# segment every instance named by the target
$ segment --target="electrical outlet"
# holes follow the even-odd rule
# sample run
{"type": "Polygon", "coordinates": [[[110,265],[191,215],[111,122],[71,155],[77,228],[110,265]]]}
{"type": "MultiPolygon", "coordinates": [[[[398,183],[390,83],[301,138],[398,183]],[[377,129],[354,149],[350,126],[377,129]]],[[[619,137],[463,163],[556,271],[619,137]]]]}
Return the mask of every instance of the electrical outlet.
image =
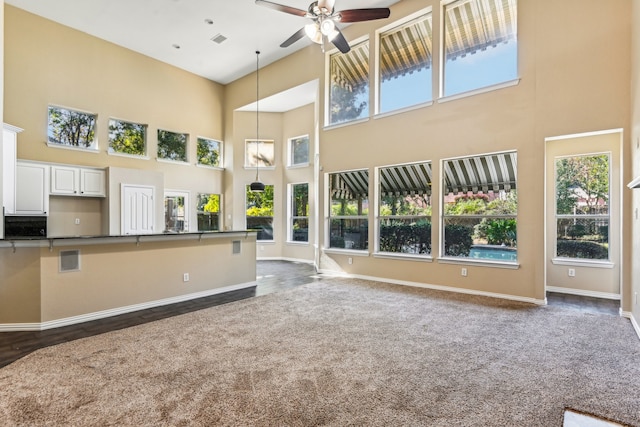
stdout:
{"type": "Polygon", "coordinates": [[[188,282],[190,280],[189,273],[184,273],[183,276],[183,282],[188,282]]]}
{"type": "Polygon", "coordinates": [[[348,259],[348,264],[351,264],[349,265],[353,264],[353,259],[354,258],[350,257],[348,259]]]}
{"type": "Polygon", "coordinates": [[[463,277],[467,277],[467,268],[462,268],[461,270],[461,274],[463,277]]]}
{"type": "Polygon", "coordinates": [[[575,274],[575,269],[571,268],[569,268],[568,271],[568,276],[571,277],[575,277],[576,273],[575,274]]]}
{"type": "Polygon", "coordinates": [[[636,304],[637,306],[638,302],[638,294],[636,291],[634,294],[634,304],[636,304]]]}
{"type": "Polygon", "coordinates": [[[80,225],[80,218],[75,218],[75,225],[80,225]]]}

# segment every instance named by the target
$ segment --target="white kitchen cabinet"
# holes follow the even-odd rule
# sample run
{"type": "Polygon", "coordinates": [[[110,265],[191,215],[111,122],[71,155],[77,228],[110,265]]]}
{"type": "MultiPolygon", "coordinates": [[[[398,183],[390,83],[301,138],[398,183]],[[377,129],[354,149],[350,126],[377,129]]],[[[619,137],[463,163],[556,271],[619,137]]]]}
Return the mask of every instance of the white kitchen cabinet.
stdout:
{"type": "Polygon", "coordinates": [[[50,195],[65,195],[87,197],[105,197],[106,193],[105,186],[106,186],[105,173],[104,169],[85,168],[63,165],[51,165],[51,184],[50,195]]]}
{"type": "Polygon", "coordinates": [[[2,173],[2,204],[5,214],[11,214],[15,213],[15,187],[16,169],[17,147],[17,134],[23,130],[21,129],[4,123],[3,130],[2,146],[0,148],[0,154],[2,169],[0,173],[2,173]]]}
{"type": "Polygon", "coordinates": [[[47,215],[49,208],[49,166],[46,164],[17,161],[16,166],[16,197],[15,214],[20,215],[47,215]]]}

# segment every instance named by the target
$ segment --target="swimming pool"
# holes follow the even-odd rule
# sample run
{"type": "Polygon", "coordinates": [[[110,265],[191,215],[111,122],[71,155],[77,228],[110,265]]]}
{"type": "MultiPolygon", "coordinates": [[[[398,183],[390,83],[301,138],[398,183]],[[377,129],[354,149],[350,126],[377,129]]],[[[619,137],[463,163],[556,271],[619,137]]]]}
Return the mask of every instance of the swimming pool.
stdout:
{"type": "Polygon", "coordinates": [[[498,245],[472,245],[469,255],[469,258],[505,261],[517,261],[517,249],[510,247],[498,245]]]}

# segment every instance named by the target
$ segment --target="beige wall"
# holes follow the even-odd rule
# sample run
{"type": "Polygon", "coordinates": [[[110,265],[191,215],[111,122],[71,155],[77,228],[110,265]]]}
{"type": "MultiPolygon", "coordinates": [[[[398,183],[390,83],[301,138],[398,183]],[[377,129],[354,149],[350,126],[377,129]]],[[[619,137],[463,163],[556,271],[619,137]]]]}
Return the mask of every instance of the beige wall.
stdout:
{"type": "Polygon", "coordinates": [[[49,204],[50,213],[47,219],[48,237],[100,235],[107,234],[103,228],[102,220],[103,214],[103,204],[106,203],[106,199],[100,198],[56,196],[58,197],[50,197],[49,204]],[[76,219],[80,221],[76,225],[76,219]]]}
{"type": "MultiPolygon", "coordinates": [[[[193,204],[197,193],[223,193],[223,171],[195,166],[196,138],[200,136],[223,140],[223,119],[224,86],[88,35],[7,5],[5,24],[4,86],[5,120],[24,129],[20,136],[18,158],[56,163],[150,171],[164,175],[164,189],[191,191],[193,204]],[[98,153],[46,147],[47,107],[51,104],[92,112],[98,115],[97,125],[98,153]],[[148,160],[107,154],[109,117],[148,124],[148,160]],[[157,142],[156,133],[158,128],[189,133],[188,153],[189,164],[161,162],[156,161],[157,142]]],[[[119,191],[109,195],[119,199],[119,191]]],[[[161,209],[156,216],[161,218],[161,209]]]]}
{"type": "MultiPolygon", "coordinates": [[[[460,265],[389,260],[371,257],[353,257],[353,264],[347,264],[348,254],[323,256],[322,268],[342,270],[347,273],[461,288],[541,300],[545,299],[544,276],[544,150],[545,138],[563,135],[622,128],[624,141],[624,180],[630,179],[629,143],[630,139],[630,50],[631,4],[625,1],[610,1],[605,9],[597,0],[519,0],[518,5],[519,85],[434,105],[353,125],[320,130],[320,163],[323,173],[367,167],[373,176],[373,167],[425,160],[432,160],[434,178],[440,176],[440,160],[452,157],[506,150],[517,150],[519,207],[518,220],[518,271],[468,265],[468,277],[460,277],[460,265]],[[578,10],[581,19],[570,19],[578,10]]],[[[320,79],[320,90],[324,94],[324,57],[317,46],[310,46],[261,71],[261,86],[268,95],[316,78],[320,79]]],[[[394,20],[429,6],[433,8],[434,46],[438,46],[440,34],[440,2],[435,0],[404,0],[391,7],[394,20]]],[[[252,75],[228,85],[226,111],[251,101],[252,75]]],[[[623,247],[623,305],[630,310],[630,240],[626,238],[623,247]]],[[[373,40],[375,28],[386,23],[355,24],[344,31],[348,40],[367,35],[373,40]]],[[[628,192],[624,192],[623,211],[623,230],[630,225],[630,201],[628,192]]],[[[440,206],[440,189],[436,178],[433,190],[433,211],[438,213],[440,206]]],[[[439,228],[435,219],[432,238],[435,258],[439,255],[439,228]]],[[[324,206],[326,195],[323,188],[318,197],[319,203],[324,206]]],[[[319,106],[322,120],[325,104],[321,95],[319,106]]],[[[238,141],[231,134],[227,139],[238,149],[238,141]]],[[[373,248],[373,227],[369,226],[370,248],[373,248]]],[[[435,52],[433,68],[437,70],[440,62],[435,52]]],[[[324,237],[323,220],[319,217],[320,235],[324,237]]],[[[434,94],[438,85],[438,72],[434,76],[434,94]]],[[[371,44],[371,58],[376,57],[371,44]]]]}
{"type": "Polygon", "coordinates": [[[10,248],[0,248],[0,324],[21,323],[37,323],[41,322],[40,303],[41,299],[40,288],[41,269],[40,264],[40,248],[21,248],[14,250],[10,248]]]}

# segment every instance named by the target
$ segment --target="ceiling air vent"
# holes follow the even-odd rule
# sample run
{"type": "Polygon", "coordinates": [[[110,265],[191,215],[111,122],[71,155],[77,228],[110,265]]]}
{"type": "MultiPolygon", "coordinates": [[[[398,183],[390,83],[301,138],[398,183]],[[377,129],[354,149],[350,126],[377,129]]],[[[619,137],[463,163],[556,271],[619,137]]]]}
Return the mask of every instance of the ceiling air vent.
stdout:
{"type": "Polygon", "coordinates": [[[211,40],[216,43],[219,44],[223,43],[226,39],[227,41],[227,37],[226,37],[220,33],[218,33],[218,34],[212,37],[211,40]]]}

